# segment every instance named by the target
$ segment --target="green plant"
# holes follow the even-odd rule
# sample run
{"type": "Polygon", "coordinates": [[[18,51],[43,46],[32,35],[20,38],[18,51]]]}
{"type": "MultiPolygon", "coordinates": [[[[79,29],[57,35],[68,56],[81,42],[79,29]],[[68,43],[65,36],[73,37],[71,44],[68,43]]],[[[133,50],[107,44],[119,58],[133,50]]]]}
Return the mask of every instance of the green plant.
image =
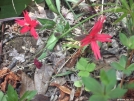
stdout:
{"type": "Polygon", "coordinates": [[[7,101],[6,96],[7,98],[7,95],[3,95],[5,94],[1,91],[0,92],[0,101],[7,101]]]}
{"type": "Polygon", "coordinates": [[[132,65],[127,66],[127,57],[123,55],[122,55],[119,61],[120,62],[115,62],[111,63],[111,66],[117,70],[121,71],[128,76],[132,73],[133,70],[134,72],[134,63],[130,64],[132,65]]]}
{"type": "Polygon", "coordinates": [[[90,76],[91,77],[82,77],[82,80],[86,88],[88,88],[93,94],[90,98],[89,100],[92,101],[108,101],[108,99],[115,99],[120,98],[124,95],[127,90],[119,87],[118,85],[115,89],[116,83],[116,77],[115,70],[110,70],[106,72],[107,71],[101,70],[100,75],[100,83],[96,80],[90,76]]]}
{"type": "Polygon", "coordinates": [[[90,73],[90,72],[94,71],[96,65],[93,63],[89,63],[86,59],[81,57],[79,61],[77,62],[76,67],[79,71],[78,74],[78,76],[83,77],[88,77],[90,73]]]}
{"type": "Polygon", "coordinates": [[[128,15],[132,16],[129,18],[132,18],[134,22],[134,1],[132,0],[127,0],[129,1],[125,0],[120,0],[120,1],[122,5],[119,5],[115,7],[115,10],[111,11],[117,13],[122,12],[123,14],[117,19],[115,23],[120,22],[123,18],[128,17],[128,15]]]}
{"type": "Polygon", "coordinates": [[[133,42],[134,38],[134,35],[133,35],[128,38],[127,38],[125,34],[121,33],[120,32],[119,36],[121,43],[129,49],[134,49],[134,40],[133,42]]]}
{"type": "Polygon", "coordinates": [[[36,94],[38,92],[34,91],[26,91],[20,99],[19,96],[16,91],[15,89],[14,91],[14,89],[9,83],[8,88],[6,94],[4,94],[1,90],[0,93],[0,101],[30,101],[32,98],[33,100],[33,98],[36,94]]]}

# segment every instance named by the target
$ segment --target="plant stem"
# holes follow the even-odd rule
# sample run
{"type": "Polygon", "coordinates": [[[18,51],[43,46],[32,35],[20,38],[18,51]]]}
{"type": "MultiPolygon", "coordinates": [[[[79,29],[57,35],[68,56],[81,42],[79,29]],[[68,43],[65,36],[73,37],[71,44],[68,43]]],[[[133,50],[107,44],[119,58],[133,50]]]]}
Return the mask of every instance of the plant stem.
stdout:
{"type": "Polygon", "coordinates": [[[61,38],[67,34],[75,28],[87,21],[92,18],[105,12],[108,12],[114,9],[112,8],[113,9],[109,9],[99,13],[93,15],[82,21],[77,24],[68,30],[59,37],[60,38],[61,38]]]}

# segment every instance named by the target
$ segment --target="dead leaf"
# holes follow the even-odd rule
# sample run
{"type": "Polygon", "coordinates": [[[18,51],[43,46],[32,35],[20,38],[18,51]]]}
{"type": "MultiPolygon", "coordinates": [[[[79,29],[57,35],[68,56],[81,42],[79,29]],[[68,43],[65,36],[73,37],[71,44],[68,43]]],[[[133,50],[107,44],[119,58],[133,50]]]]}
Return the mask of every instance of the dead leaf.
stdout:
{"type": "MultiPolygon", "coordinates": [[[[60,85],[56,83],[52,83],[51,86],[55,86],[61,90],[63,92],[69,95],[71,94],[71,90],[65,86],[60,86],[60,85]]],[[[78,92],[73,95],[78,96],[79,96],[79,93],[78,92]]]]}
{"type": "Polygon", "coordinates": [[[68,94],[66,94],[60,90],[60,96],[58,101],[69,101],[70,97],[68,94]]]}
{"type": "Polygon", "coordinates": [[[36,89],[38,94],[45,94],[47,90],[49,83],[50,77],[51,79],[53,72],[54,74],[54,69],[53,71],[52,66],[46,64],[42,64],[44,65],[40,68],[42,69],[38,69],[36,68],[34,76],[34,80],[35,88],[36,89]]]}
{"type": "Polygon", "coordinates": [[[21,80],[22,84],[21,82],[20,92],[20,96],[22,96],[25,92],[29,90],[29,91],[34,90],[35,90],[35,86],[34,88],[35,84],[34,86],[34,81],[30,78],[23,72],[19,75],[21,76],[21,80]]]}
{"type": "Polygon", "coordinates": [[[71,91],[71,90],[64,86],[59,86],[58,88],[65,93],[70,95],[71,91]]]}
{"type": "Polygon", "coordinates": [[[15,89],[18,83],[19,81],[20,83],[21,78],[17,75],[9,70],[9,69],[5,67],[1,70],[0,71],[0,77],[1,81],[4,81],[2,82],[1,82],[0,87],[3,92],[5,92],[8,84],[11,84],[15,89]]]}
{"type": "Polygon", "coordinates": [[[4,75],[10,71],[7,67],[5,67],[1,70],[0,71],[0,78],[3,78],[3,76],[6,76],[4,75]]]}
{"type": "Polygon", "coordinates": [[[66,64],[66,67],[70,68],[74,66],[76,63],[78,58],[81,54],[81,47],[71,58],[66,64]]]}

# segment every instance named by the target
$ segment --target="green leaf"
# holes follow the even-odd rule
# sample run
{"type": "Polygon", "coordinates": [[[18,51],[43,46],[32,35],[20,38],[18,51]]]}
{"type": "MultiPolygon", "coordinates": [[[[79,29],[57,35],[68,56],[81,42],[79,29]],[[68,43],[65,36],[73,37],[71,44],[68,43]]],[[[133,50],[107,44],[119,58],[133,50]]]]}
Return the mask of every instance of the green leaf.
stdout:
{"type": "Polygon", "coordinates": [[[124,46],[128,47],[129,41],[125,34],[121,33],[120,32],[119,37],[121,42],[124,46]]]}
{"type": "Polygon", "coordinates": [[[31,1],[32,0],[2,0],[0,3],[0,9],[1,7],[0,14],[0,19],[4,18],[13,17],[19,16],[22,12],[27,6],[31,1]]]}
{"type": "Polygon", "coordinates": [[[4,95],[2,91],[0,91],[0,101],[2,101],[4,95]]]}
{"type": "Polygon", "coordinates": [[[113,68],[111,69],[106,72],[107,74],[108,80],[109,78],[109,83],[106,87],[106,93],[112,90],[115,86],[117,81],[116,78],[116,72],[113,68]]]}
{"type": "Polygon", "coordinates": [[[123,55],[120,57],[119,64],[123,67],[125,67],[126,66],[127,58],[125,55],[123,55]]]}
{"type": "Polygon", "coordinates": [[[126,69],[122,71],[124,72],[123,73],[127,75],[128,76],[133,72],[131,71],[126,69]]]}
{"type": "Polygon", "coordinates": [[[42,19],[38,18],[38,21],[43,25],[43,29],[48,28],[49,29],[54,28],[56,23],[52,20],[46,19],[42,19]]]}
{"type": "Polygon", "coordinates": [[[17,93],[11,85],[9,83],[7,93],[7,101],[18,101],[18,94],[17,93]]]}
{"type": "Polygon", "coordinates": [[[125,17],[127,17],[127,13],[125,13],[117,19],[113,24],[117,24],[119,22],[125,17]]]}
{"type": "MultiPolygon", "coordinates": [[[[133,0],[129,0],[130,7],[131,9],[133,4],[134,4],[133,0]]],[[[131,10],[133,10],[132,8],[131,10]]]]}
{"type": "Polygon", "coordinates": [[[64,31],[64,25],[62,23],[58,23],[57,25],[56,23],[56,31],[60,33],[63,33],[64,31]]]}
{"type": "Polygon", "coordinates": [[[96,65],[93,63],[90,64],[90,63],[86,66],[85,70],[86,68],[86,71],[90,72],[94,71],[96,65]]]}
{"type": "Polygon", "coordinates": [[[90,101],[108,101],[108,98],[104,96],[100,95],[92,95],[89,100],[90,101]]]}
{"type": "Polygon", "coordinates": [[[100,75],[101,82],[106,85],[108,85],[109,84],[110,80],[107,75],[105,71],[103,70],[101,70],[100,75]]]}
{"type": "Polygon", "coordinates": [[[118,70],[125,70],[125,67],[121,66],[119,63],[115,62],[114,62],[110,64],[112,67],[118,70]]]}
{"type": "Polygon", "coordinates": [[[64,28],[64,32],[65,32],[70,29],[70,25],[69,22],[66,22],[66,24],[64,28]]]}
{"type": "Polygon", "coordinates": [[[50,10],[52,10],[54,13],[59,14],[58,11],[53,2],[53,0],[46,0],[46,2],[50,10]]]}
{"type": "Polygon", "coordinates": [[[131,10],[134,10],[134,2],[131,6],[131,10]]]}
{"type": "Polygon", "coordinates": [[[0,92],[0,101],[8,101],[6,99],[6,95],[4,95],[4,94],[1,90],[0,92]]]}
{"type": "Polygon", "coordinates": [[[123,89],[118,86],[118,87],[113,90],[110,92],[109,92],[108,96],[109,94],[110,98],[115,99],[116,98],[120,98],[125,94],[127,90],[125,89],[123,89]]]}
{"type": "Polygon", "coordinates": [[[76,67],[78,70],[85,70],[86,66],[88,65],[88,61],[86,59],[81,57],[79,61],[77,62],[76,67]]]}
{"type": "Polygon", "coordinates": [[[47,56],[47,52],[43,52],[38,58],[38,60],[42,60],[43,59],[47,56]]]}
{"type": "Polygon", "coordinates": [[[134,83],[132,82],[133,83],[125,84],[123,88],[128,89],[134,89],[134,83]]]}
{"type": "Polygon", "coordinates": [[[68,71],[58,74],[57,74],[52,77],[56,77],[65,76],[73,73],[73,71],[68,71]]]}
{"type": "Polygon", "coordinates": [[[123,13],[127,12],[127,10],[120,7],[117,8],[110,11],[117,13],[122,12],[125,12],[123,13]]]}
{"type": "Polygon", "coordinates": [[[132,71],[134,71],[134,63],[132,63],[128,68],[127,66],[127,70],[132,71]]]}
{"type": "Polygon", "coordinates": [[[124,84],[123,88],[128,89],[134,89],[134,83],[132,82],[133,83],[125,84],[124,84]]]}
{"type": "Polygon", "coordinates": [[[88,89],[95,94],[103,95],[103,90],[101,86],[94,78],[88,77],[82,77],[82,80],[86,88],[88,89]]]}
{"type": "Polygon", "coordinates": [[[131,36],[129,39],[129,47],[130,49],[134,49],[134,36],[131,36]]]}
{"type": "Polygon", "coordinates": [[[60,0],[56,0],[56,4],[58,12],[60,13],[60,8],[61,4],[60,6],[60,0]]]}
{"type": "MultiPolygon", "coordinates": [[[[45,47],[44,50],[50,50],[49,51],[53,50],[54,47],[58,41],[58,37],[57,39],[53,33],[49,38],[45,47]]],[[[39,56],[38,60],[39,59],[40,60],[46,57],[47,56],[47,52],[45,51],[39,56]]]]}
{"type": "Polygon", "coordinates": [[[83,77],[88,77],[89,76],[89,72],[87,71],[79,71],[78,76],[83,77]]]}
{"type": "Polygon", "coordinates": [[[74,84],[76,87],[82,87],[82,81],[75,81],[74,84]]]}
{"type": "Polygon", "coordinates": [[[130,10],[129,6],[126,0],[120,0],[122,4],[124,7],[125,8],[128,10],[130,10]]]}
{"type": "Polygon", "coordinates": [[[54,36],[56,35],[52,34],[49,38],[47,42],[46,47],[48,50],[53,50],[54,47],[58,41],[58,38],[54,36]]]}
{"type": "Polygon", "coordinates": [[[37,93],[37,91],[26,91],[22,97],[21,96],[20,101],[23,101],[28,100],[28,101],[32,100],[32,99],[37,93]]]}
{"type": "Polygon", "coordinates": [[[40,3],[44,1],[45,0],[33,0],[37,3],[40,3]]]}

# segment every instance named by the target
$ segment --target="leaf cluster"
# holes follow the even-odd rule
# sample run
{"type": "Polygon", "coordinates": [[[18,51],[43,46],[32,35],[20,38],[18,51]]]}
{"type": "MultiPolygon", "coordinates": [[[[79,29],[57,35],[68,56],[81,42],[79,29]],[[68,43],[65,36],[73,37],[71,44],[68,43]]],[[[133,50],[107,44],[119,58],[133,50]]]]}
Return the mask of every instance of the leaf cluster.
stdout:
{"type": "Polygon", "coordinates": [[[116,10],[111,10],[116,13],[122,12],[123,13],[121,17],[120,17],[114,22],[117,23],[121,21],[121,20],[129,15],[132,17],[132,18],[134,22],[134,1],[132,0],[120,0],[120,1],[122,5],[119,5],[119,6],[114,9],[116,10]]]}
{"type": "Polygon", "coordinates": [[[128,38],[127,37],[125,34],[121,33],[120,32],[119,36],[121,43],[129,49],[134,49],[134,40],[133,42],[134,38],[134,35],[133,35],[128,38]]]}
{"type": "Polygon", "coordinates": [[[93,63],[89,63],[85,58],[81,57],[79,61],[77,62],[76,67],[79,71],[78,76],[83,77],[88,77],[90,73],[90,72],[94,71],[96,65],[93,63]]]}
{"type": "Polygon", "coordinates": [[[115,62],[111,63],[111,66],[117,70],[121,71],[128,76],[131,74],[134,69],[134,63],[133,63],[127,67],[126,68],[127,63],[126,65],[127,61],[127,57],[123,55],[120,57],[120,58],[119,62],[115,62]]]}
{"type": "Polygon", "coordinates": [[[101,70],[100,77],[100,79],[101,83],[98,82],[98,81],[91,77],[82,77],[82,80],[86,88],[90,90],[93,94],[90,98],[89,100],[92,101],[108,101],[108,99],[115,99],[119,98],[123,96],[127,90],[125,89],[120,88],[119,86],[115,88],[116,84],[116,77],[115,70],[111,69],[110,70],[106,72],[107,71],[101,70]]]}
{"type": "Polygon", "coordinates": [[[11,85],[8,85],[8,89],[5,95],[1,90],[0,93],[0,101],[31,101],[29,100],[34,99],[32,98],[36,95],[36,91],[26,91],[22,97],[20,99],[17,93],[11,85]]]}

